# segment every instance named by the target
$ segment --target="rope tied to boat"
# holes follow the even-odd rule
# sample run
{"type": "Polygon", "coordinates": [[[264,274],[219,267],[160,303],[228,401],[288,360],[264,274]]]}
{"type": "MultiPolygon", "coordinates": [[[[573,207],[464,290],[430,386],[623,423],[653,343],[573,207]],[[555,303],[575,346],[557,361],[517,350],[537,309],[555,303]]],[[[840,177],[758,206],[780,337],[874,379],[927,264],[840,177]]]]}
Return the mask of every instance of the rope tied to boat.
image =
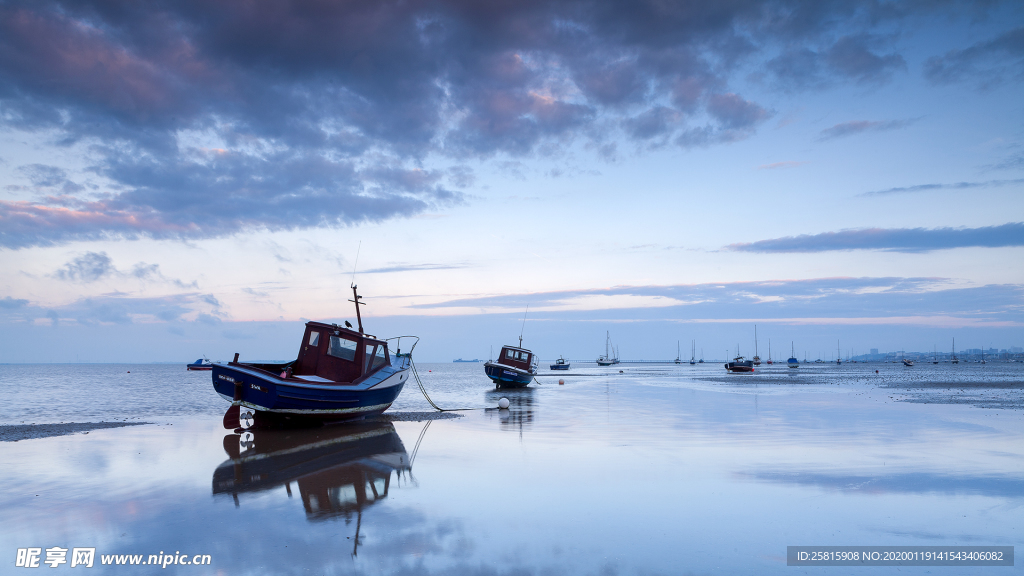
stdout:
{"type": "Polygon", "coordinates": [[[430,405],[435,409],[441,412],[458,411],[483,410],[487,410],[487,408],[468,408],[444,409],[438,406],[429,396],[425,388],[419,375],[414,362],[411,357],[409,357],[411,370],[421,392],[430,405]]]}

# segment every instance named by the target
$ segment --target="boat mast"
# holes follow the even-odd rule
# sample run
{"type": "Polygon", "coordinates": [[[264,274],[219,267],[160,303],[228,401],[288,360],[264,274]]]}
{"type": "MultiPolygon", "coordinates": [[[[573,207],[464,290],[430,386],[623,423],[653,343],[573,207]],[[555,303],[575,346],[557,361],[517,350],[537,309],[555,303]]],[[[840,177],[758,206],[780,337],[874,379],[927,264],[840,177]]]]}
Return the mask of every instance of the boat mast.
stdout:
{"type": "Polygon", "coordinates": [[[366,304],[359,301],[362,297],[357,294],[357,286],[353,283],[351,286],[354,295],[354,299],[348,301],[356,303],[355,304],[359,334],[363,334],[363,326],[361,321],[360,306],[366,304]]]}

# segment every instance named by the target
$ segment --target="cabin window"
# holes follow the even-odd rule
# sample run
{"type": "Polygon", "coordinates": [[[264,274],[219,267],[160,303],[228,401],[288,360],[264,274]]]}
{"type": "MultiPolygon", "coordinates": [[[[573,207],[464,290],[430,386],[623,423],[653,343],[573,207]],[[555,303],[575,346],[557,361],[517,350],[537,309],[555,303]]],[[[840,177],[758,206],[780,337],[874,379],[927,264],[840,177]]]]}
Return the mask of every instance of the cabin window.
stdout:
{"type": "Polygon", "coordinates": [[[365,350],[365,369],[364,373],[368,374],[386,364],[386,347],[382,345],[375,346],[371,344],[367,344],[365,350]]]}
{"type": "Polygon", "coordinates": [[[354,361],[356,356],[357,342],[337,336],[331,336],[328,354],[335,357],[350,361],[354,361]]]}
{"type": "Polygon", "coordinates": [[[308,345],[313,347],[318,346],[319,338],[319,332],[314,331],[310,333],[308,345]]]}
{"type": "Polygon", "coordinates": [[[370,372],[372,363],[374,349],[374,345],[367,344],[365,347],[364,373],[364,374],[368,374],[370,372]]]}
{"type": "Polygon", "coordinates": [[[381,345],[377,347],[376,353],[375,353],[371,370],[375,370],[383,366],[387,363],[386,346],[381,345]]]}
{"type": "Polygon", "coordinates": [[[515,359],[515,351],[511,350],[506,350],[506,358],[511,359],[515,359]]]}

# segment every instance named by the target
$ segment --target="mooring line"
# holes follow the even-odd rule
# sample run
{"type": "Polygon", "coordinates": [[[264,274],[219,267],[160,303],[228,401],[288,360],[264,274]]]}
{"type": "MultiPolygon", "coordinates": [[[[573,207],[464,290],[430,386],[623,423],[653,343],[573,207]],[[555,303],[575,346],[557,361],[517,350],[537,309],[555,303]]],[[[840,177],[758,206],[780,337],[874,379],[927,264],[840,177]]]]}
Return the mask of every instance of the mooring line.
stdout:
{"type": "Polygon", "coordinates": [[[410,355],[410,365],[414,376],[421,392],[432,407],[441,412],[458,411],[483,410],[487,410],[487,408],[470,408],[448,409],[444,409],[440,407],[435,403],[432,400],[427,393],[415,365],[410,355]]]}

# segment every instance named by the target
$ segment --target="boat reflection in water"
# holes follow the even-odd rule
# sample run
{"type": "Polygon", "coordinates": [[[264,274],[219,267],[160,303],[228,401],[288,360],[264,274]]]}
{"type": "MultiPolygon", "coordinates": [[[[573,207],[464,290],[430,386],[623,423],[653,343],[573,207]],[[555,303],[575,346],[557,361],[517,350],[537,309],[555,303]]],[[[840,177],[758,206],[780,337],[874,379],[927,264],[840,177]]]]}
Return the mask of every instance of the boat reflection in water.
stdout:
{"type": "Polygon", "coordinates": [[[485,402],[490,405],[497,405],[500,398],[507,398],[509,402],[509,409],[490,410],[486,412],[491,418],[498,416],[501,430],[515,430],[521,433],[524,427],[528,427],[533,421],[534,415],[533,411],[535,388],[519,388],[517,389],[493,389],[485,392],[485,402]]]}
{"type": "Polygon", "coordinates": [[[283,486],[291,498],[292,484],[296,482],[308,521],[319,521],[342,517],[348,522],[355,513],[358,519],[356,538],[357,542],[362,510],[387,496],[394,472],[396,481],[411,478],[411,468],[415,453],[410,457],[391,422],[380,422],[290,430],[258,430],[226,435],[223,446],[230,457],[213,472],[213,495],[231,495],[238,507],[240,494],[264,492],[283,486]]]}

